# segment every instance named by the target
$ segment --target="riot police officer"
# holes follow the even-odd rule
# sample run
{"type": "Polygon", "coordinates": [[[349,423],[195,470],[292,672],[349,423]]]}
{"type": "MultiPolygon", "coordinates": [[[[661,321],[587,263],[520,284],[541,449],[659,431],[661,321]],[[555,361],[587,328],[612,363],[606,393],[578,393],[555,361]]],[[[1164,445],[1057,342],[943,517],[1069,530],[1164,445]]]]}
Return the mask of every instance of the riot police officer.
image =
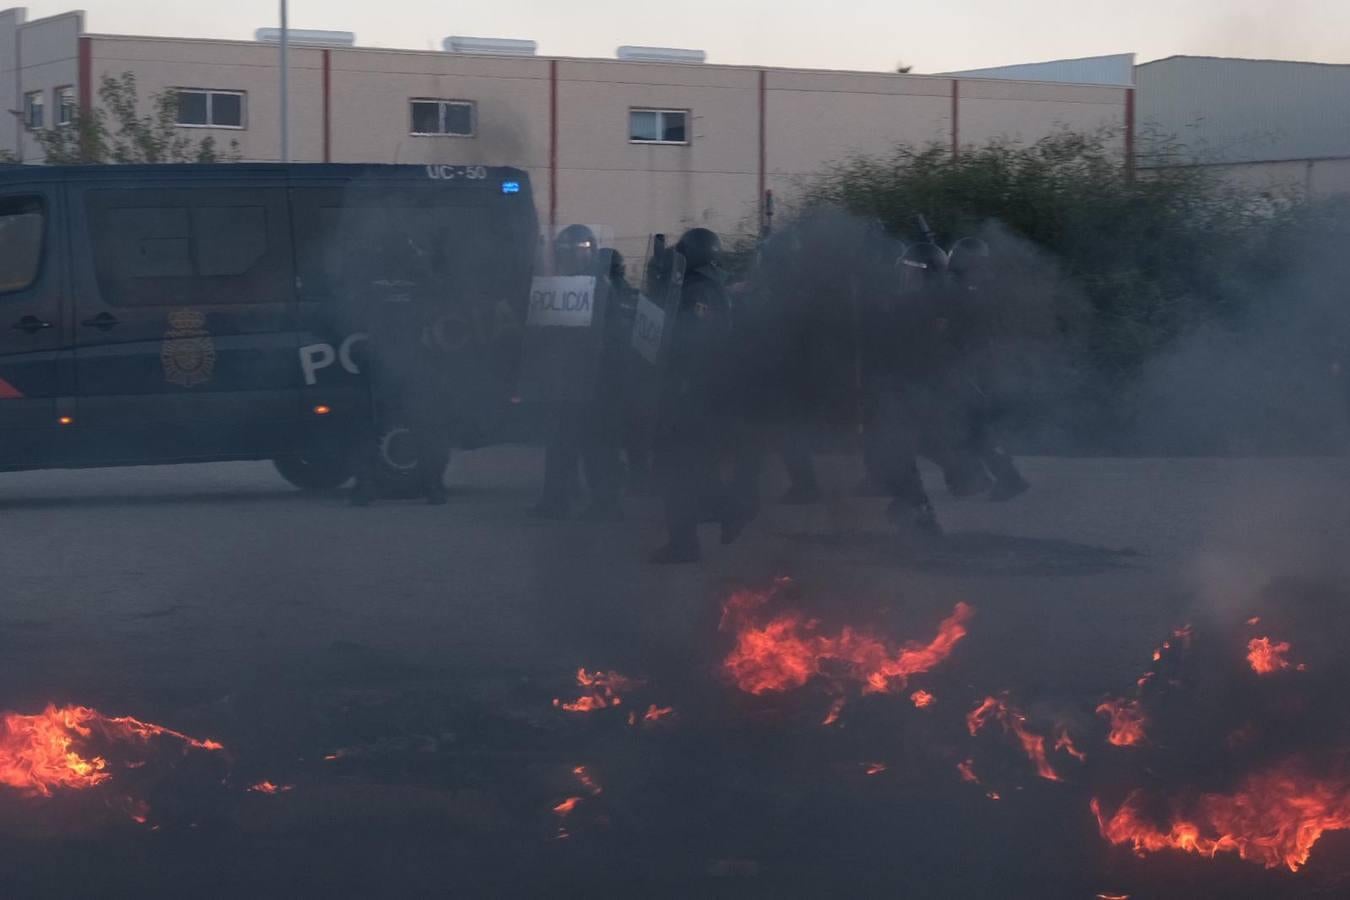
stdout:
{"type": "Polygon", "coordinates": [[[381,452],[380,439],[387,427],[397,422],[410,429],[417,455],[416,472],[422,494],[430,505],[443,505],[448,500],[443,476],[450,457],[451,442],[444,377],[430,333],[439,313],[430,247],[423,246],[417,236],[394,225],[382,235],[382,244],[369,258],[365,275],[371,306],[366,317],[368,337],[363,368],[368,371],[373,405],[369,431],[364,437],[358,452],[356,484],[350,497],[354,506],[369,506],[378,496],[377,474],[381,452]]]}
{"type": "MultiPolygon", "coordinates": [[[[622,517],[621,504],[623,473],[619,452],[622,424],[622,372],[627,334],[623,330],[622,308],[604,320],[596,395],[578,403],[561,403],[553,410],[546,450],[544,488],[534,513],[541,518],[562,519],[571,515],[573,497],[578,493],[578,464],[584,469],[590,499],[582,517],[592,520],[614,520],[622,517]]],[[[571,225],[561,231],[555,241],[554,270],[558,276],[596,275],[602,262],[597,237],[584,225],[571,225]]],[[[602,274],[613,280],[612,267],[602,274]]]]}
{"type": "Polygon", "coordinates": [[[693,228],[682,237],[676,249],[686,260],[686,272],[660,395],[656,441],[656,464],[664,501],[668,540],[651,558],[654,563],[688,563],[702,558],[697,527],[704,512],[721,521],[723,543],[733,542],[753,516],[751,499],[724,483],[719,468],[729,440],[735,430],[741,402],[736,386],[731,305],[717,264],[722,245],[716,234],[705,228],[693,228]]]}
{"type": "Polygon", "coordinates": [[[994,427],[999,412],[995,398],[992,340],[996,329],[995,288],[990,279],[991,254],[987,242],[977,238],[962,238],[951,248],[949,265],[954,291],[954,339],[957,355],[953,402],[958,405],[963,427],[965,446],[994,479],[989,498],[1000,502],[1013,499],[1031,487],[1018,469],[1013,458],[998,441],[994,427]]]}
{"type": "Polygon", "coordinates": [[[927,241],[908,248],[897,265],[898,286],[881,301],[870,304],[864,332],[868,339],[866,364],[870,410],[864,450],[870,472],[891,499],[887,515],[903,534],[938,536],[941,532],[936,513],[924,487],[917,463],[921,454],[947,465],[951,442],[941,383],[949,361],[947,323],[942,305],[948,260],[944,250],[927,241]]]}

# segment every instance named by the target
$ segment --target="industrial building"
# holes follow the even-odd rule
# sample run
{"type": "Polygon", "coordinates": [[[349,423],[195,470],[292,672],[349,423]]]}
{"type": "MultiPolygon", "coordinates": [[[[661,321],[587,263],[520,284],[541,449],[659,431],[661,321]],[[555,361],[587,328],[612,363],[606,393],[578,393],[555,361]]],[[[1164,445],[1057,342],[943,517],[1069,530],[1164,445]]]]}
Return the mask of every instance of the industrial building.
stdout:
{"type": "Polygon", "coordinates": [[[1321,196],[1350,193],[1350,66],[1284,61],[1176,56],[1138,65],[1137,73],[1140,166],[1201,165],[1249,188],[1276,193],[1321,196]]]}
{"type": "Polygon", "coordinates": [[[1140,170],[1169,166],[1200,166],[1244,188],[1281,195],[1320,197],[1350,193],[1350,65],[1288,61],[1176,56],[1136,65],[1132,54],[1006,66],[947,74],[957,77],[1109,84],[1133,87],[1137,98],[1131,120],[1134,134],[1130,149],[1140,170]]]}
{"type": "MultiPolygon", "coordinates": [[[[852,153],[886,153],[899,144],[950,146],[954,151],[997,138],[1032,141],[1058,129],[1115,128],[1123,136],[1133,89],[1128,86],[712,65],[695,52],[628,47],[609,60],[537,57],[533,42],[450,38],[444,52],[360,48],[350,34],[295,32],[290,57],[290,148],[294,161],[516,165],[530,171],[543,222],[558,227],[576,221],[605,225],[625,254],[641,254],[649,234],[698,224],[725,234],[755,234],[766,212],[766,191],[788,203],[802,180],[852,153]]],[[[274,32],[260,31],[257,41],[173,39],[87,33],[81,11],[27,22],[22,8],[0,12],[0,99],[17,115],[0,118],[0,145],[28,163],[40,161],[40,150],[27,130],[68,120],[74,108],[95,103],[102,76],[134,72],[143,97],[169,89],[180,91],[180,125],[237,145],[244,160],[277,160],[280,152],[279,55],[274,32]]]]}

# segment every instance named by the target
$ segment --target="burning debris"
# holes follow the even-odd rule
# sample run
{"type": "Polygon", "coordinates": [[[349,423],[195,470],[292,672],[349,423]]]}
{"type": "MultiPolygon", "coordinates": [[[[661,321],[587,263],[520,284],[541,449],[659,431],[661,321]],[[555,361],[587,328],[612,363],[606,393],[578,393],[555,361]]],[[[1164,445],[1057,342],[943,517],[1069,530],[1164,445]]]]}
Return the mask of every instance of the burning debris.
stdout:
{"type": "Polygon", "coordinates": [[[295,785],[291,784],[278,785],[270,781],[265,780],[249,787],[248,791],[254,793],[258,793],[266,795],[275,795],[290,792],[295,789],[295,785]]]}
{"type": "Polygon", "coordinates": [[[648,724],[655,723],[667,720],[674,716],[675,712],[674,707],[659,707],[655,704],[651,704],[643,716],[643,722],[648,724]]]}
{"type": "Polygon", "coordinates": [[[1027,727],[1025,713],[1009,704],[1006,698],[987,697],[982,703],[968,714],[966,720],[970,736],[975,737],[991,723],[995,722],[1001,725],[1003,732],[1015,736],[1022,750],[1035,767],[1039,777],[1052,781],[1062,781],[1061,776],[1057,774],[1047,759],[1046,742],[1044,737],[1036,734],[1027,727]]]}
{"type": "Polygon", "coordinates": [[[1288,661],[1287,656],[1293,647],[1287,642],[1274,643],[1268,636],[1249,640],[1247,659],[1253,671],[1259,675],[1268,675],[1283,670],[1295,668],[1299,671],[1306,671],[1306,665],[1300,663],[1296,666],[1288,661]]]}
{"type": "MultiPolygon", "coordinates": [[[[1154,656],[1154,666],[1139,682],[1135,699],[1105,701],[1097,710],[1110,719],[1109,743],[1135,748],[1136,786],[1122,791],[1113,783],[1114,805],[1095,795],[1090,804],[1102,836],[1113,845],[1128,846],[1140,857],[1170,849],[1209,858],[1228,853],[1268,868],[1284,867],[1295,873],[1307,863],[1314,846],[1327,831],[1350,829],[1350,750],[1343,716],[1313,716],[1318,686],[1305,679],[1271,679],[1283,671],[1308,671],[1306,666],[1290,662],[1291,643],[1260,636],[1242,644],[1219,629],[1201,639],[1190,627],[1178,631],[1154,656]]],[[[1322,688],[1338,696],[1343,685],[1333,677],[1322,688]]],[[[1262,618],[1253,615],[1246,625],[1258,626],[1262,618]]]]}
{"type": "Polygon", "coordinates": [[[1139,700],[1133,699],[1107,699],[1096,707],[1096,713],[1109,719],[1108,742],[1117,747],[1130,747],[1142,744],[1146,739],[1146,718],[1139,700]]]}
{"type": "Polygon", "coordinates": [[[929,692],[924,690],[919,690],[911,694],[910,700],[916,708],[923,709],[932,706],[936,701],[935,696],[929,692]]]}
{"type": "Polygon", "coordinates": [[[839,694],[822,724],[834,724],[845,702],[843,692],[846,684],[857,683],[864,694],[902,691],[912,676],[929,671],[947,659],[967,633],[966,625],[975,614],[968,604],[958,603],[950,616],[940,622],[937,635],[927,644],[912,642],[896,646],[869,632],[846,626],[836,634],[821,634],[821,623],[796,610],[770,615],[765,612],[787,582],[781,579],[771,591],[737,591],[725,604],[721,628],[735,635],[735,643],[722,668],[739,690],[756,695],[799,689],[816,677],[831,680],[839,694]]]}
{"type": "Polygon", "coordinates": [[[1090,804],[1104,838],[1116,845],[1129,844],[1139,856],[1170,848],[1212,858],[1221,853],[1236,853],[1240,858],[1272,868],[1283,865],[1295,873],[1308,861],[1312,848],[1326,831],[1350,829],[1350,777],[1325,778],[1307,774],[1294,762],[1246,777],[1235,792],[1228,794],[1207,793],[1184,799],[1169,799],[1161,816],[1149,814],[1147,797],[1140,791],[1132,792],[1113,814],[1105,815],[1098,799],[1090,804]]]}
{"type": "Polygon", "coordinates": [[[624,676],[612,671],[607,672],[601,671],[589,672],[584,668],[579,668],[576,674],[577,685],[583,689],[583,694],[573,702],[564,702],[557,698],[553,699],[553,706],[567,712],[578,713],[588,713],[603,709],[620,706],[623,700],[620,692],[628,692],[642,685],[641,681],[624,676]]]}
{"type": "Polygon", "coordinates": [[[191,750],[222,751],[222,745],[212,740],[200,740],[170,729],[128,717],[108,717],[88,707],[50,705],[41,713],[33,716],[7,712],[3,717],[3,730],[0,734],[0,784],[30,796],[52,797],[54,791],[88,789],[112,780],[117,767],[132,769],[143,767],[145,760],[136,758],[109,761],[113,751],[149,747],[153,741],[162,740],[180,745],[182,754],[191,750]]]}

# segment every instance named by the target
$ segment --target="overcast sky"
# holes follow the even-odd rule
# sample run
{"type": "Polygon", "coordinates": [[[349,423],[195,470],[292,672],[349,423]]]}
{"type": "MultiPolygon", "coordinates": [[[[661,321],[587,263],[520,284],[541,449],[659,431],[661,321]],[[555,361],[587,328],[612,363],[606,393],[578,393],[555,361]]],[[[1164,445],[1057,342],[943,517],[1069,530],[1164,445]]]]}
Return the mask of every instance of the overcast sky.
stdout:
{"type": "MultiPolygon", "coordinates": [[[[461,0],[291,0],[292,27],[354,31],[363,46],[434,49],[447,34],[536,39],[543,55],[611,56],[619,44],[642,44],[705,49],[711,62],[888,71],[901,61],[928,72],[1123,52],[1137,52],[1141,61],[1175,54],[1224,55],[1350,63],[1350,2],[1340,0],[932,0],[923,4],[892,0],[627,0],[494,0],[478,3],[461,0]]],[[[242,39],[278,20],[276,0],[178,0],[91,0],[64,2],[28,2],[31,18],[85,7],[90,31],[242,39]]]]}

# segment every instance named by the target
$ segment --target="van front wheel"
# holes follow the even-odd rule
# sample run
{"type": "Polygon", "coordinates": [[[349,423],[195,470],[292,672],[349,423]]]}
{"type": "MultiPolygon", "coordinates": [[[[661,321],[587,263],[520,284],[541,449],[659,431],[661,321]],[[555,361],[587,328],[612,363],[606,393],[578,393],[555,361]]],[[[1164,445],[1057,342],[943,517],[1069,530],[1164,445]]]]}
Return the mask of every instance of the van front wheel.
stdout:
{"type": "Polygon", "coordinates": [[[337,490],[352,479],[354,471],[350,455],[338,453],[299,453],[276,458],[273,462],[278,473],[292,485],[305,492],[325,492],[337,490]]]}

